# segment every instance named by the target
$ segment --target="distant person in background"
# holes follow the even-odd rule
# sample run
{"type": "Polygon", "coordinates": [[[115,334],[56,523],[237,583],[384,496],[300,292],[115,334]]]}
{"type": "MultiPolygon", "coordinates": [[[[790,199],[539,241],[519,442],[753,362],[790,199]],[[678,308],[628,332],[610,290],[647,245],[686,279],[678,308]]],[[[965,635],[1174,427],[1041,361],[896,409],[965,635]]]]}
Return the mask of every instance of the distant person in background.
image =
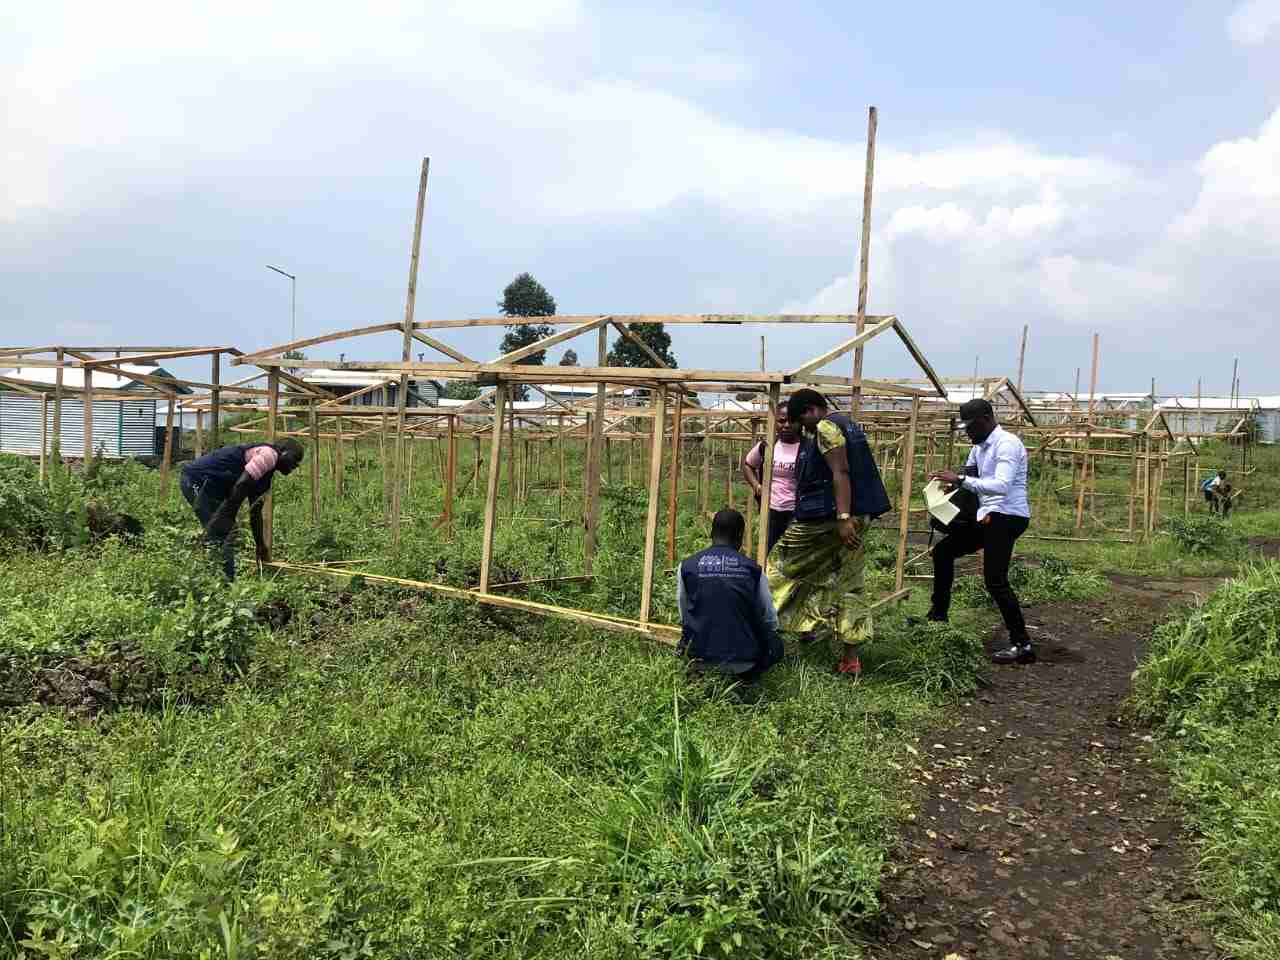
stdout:
{"type": "Polygon", "coordinates": [[[836,671],[856,678],[862,672],[857,646],[872,637],[872,619],[865,600],[865,536],[872,520],[889,510],[890,503],[864,431],[848,415],[830,409],[825,396],[808,388],[795,391],[788,400],[788,421],[806,431],[797,458],[795,515],[769,558],[768,576],[782,628],[806,636],[821,628],[830,632],[842,648],[836,671]]]}
{"type": "MultiPolygon", "coordinates": [[[[800,447],[798,427],[789,421],[786,403],[780,403],[777,410],[777,439],[774,447],[768,519],[767,552],[771,552],[775,544],[781,537],[792,520],[795,505],[796,483],[796,462],[800,447]]],[[[759,504],[761,498],[763,485],[764,440],[752,447],[742,462],[741,471],[759,504]]]]}
{"type": "Polygon", "coordinates": [[[681,616],[682,636],[678,651],[690,659],[692,668],[735,676],[750,685],[782,657],[782,645],[777,632],[777,620],[766,576],[758,565],[741,551],[745,532],[745,519],[737,510],[725,509],[714,515],[711,531],[711,546],[685,559],[679,567],[677,581],[677,601],[681,616]]]}
{"type": "Polygon", "coordinates": [[[932,477],[951,488],[960,487],[978,495],[977,523],[947,534],[933,549],[934,583],[928,621],[947,621],[956,559],[983,549],[983,576],[986,589],[999,608],[1009,634],[1009,646],[992,654],[993,661],[1000,664],[1031,663],[1037,659],[1018,600],[1009,582],[1008,574],[1014,543],[1029,527],[1030,513],[1027,485],[1028,455],[1020,438],[998,426],[991,403],[981,398],[962,403],[958,413],[969,438],[973,444],[965,464],[966,476],[943,470],[932,477]]]}
{"type": "Polygon", "coordinates": [[[239,508],[246,499],[250,501],[250,524],[255,544],[257,560],[261,563],[270,563],[270,554],[264,538],[262,526],[262,503],[276,473],[289,474],[303,461],[304,449],[296,439],[288,438],[276,443],[246,444],[223,447],[184,465],[180,480],[180,489],[201,523],[207,542],[221,550],[224,572],[228,580],[235,580],[235,546],[232,532],[239,508]]]}
{"type": "Polygon", "coordinates": [[[1227,474],[1225,470],[1220,470],[1216,473],[1201,483],[1201,488],[1211,513],[1217,513],[1222,502],[1222,488],[1225,483],[1229,494],[1230,484],[1226,482],[1227,474]]]}

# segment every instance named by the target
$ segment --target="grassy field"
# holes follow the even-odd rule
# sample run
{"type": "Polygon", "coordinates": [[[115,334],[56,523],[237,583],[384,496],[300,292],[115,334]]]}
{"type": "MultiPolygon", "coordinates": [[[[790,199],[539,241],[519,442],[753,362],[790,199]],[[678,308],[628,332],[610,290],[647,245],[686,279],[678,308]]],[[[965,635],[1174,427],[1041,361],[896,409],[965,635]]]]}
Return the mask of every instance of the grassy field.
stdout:
{"type": "MultiPolygon", "coordinates": [[[[617,635],[362,582],[251,575],[228,590],[194,543],[195,523],[175,488],[161,496],[156,473],[131,464],[56,475],[47,491],[36,486],[29,463],[0,462],[0,772],[0,956],[81,957],[649,957],[855,957],[858,926],[876,913],[881,862],[912,796],[905,772],[917,736],[982,670],[980,636],[995,619],[976,580],[960,582],[953,625],[921,633],[902,617],[923,607],[925,591],[881,619],[859,684],[834,676],[826,644],[792,650],[752,704],[714,682],[689,682],[667,649],[617,635]],[[143,543],[90,539],[83,506],[90,499],[133,514],[147,526],[143,543]]],[[[419,444],[400,549],[391,548],[376,443],[347,456],[344,495],[334,495],[327,456],[320,524],[311,524],[305,467],[277,484],[276,554],[285,559],[380,558],[366,570],[469,586],[478,577],[480,502],[463,481],[452,541],[431,522],[442,510],[428,442],[419,444]]],[[[1017,573],[1025,601],[1092,596],[1104,590],[1103,568],[1181,574],[1231,570],[1247,557],[1244,536],[1275,536],[1280,514],[1260,511],[1275,463],[1258,472],[1257,497],[1226,525],[1198,520],[1137,547],[1028,542],[1022,552],[1042,559],[1017,573]]],[[[561,507],[554,456],[532,454],[523,498],[504,489],[495,580],[580,574],[582,503],[572,488],[561,507]]],[[[605,494],[595,581],[527,596],[634,617],[638,607],[645,491],[619,456],[605,494]]],[[[677,530],[680,556],[704,546],[707,528],[691,468],[677,530]]],[[[873,590],[892,583],[891,532],[881,530],[871,552],[873,590]]],[[[1070,507],[1042,497],[1041,531],[1071,529],[1070,507]]],[[[675,619],[671,575],[658,571],[655,616],[675,619]]],[[[1146,710],[1172,716],[1173,695],[1144,686],[1146,710]]],[[[1259,837],[1280,835],[1274,796],[1259,811],[1259,837]]],[[[708,502],[723,505],[723,464],[708,502]]],[[[471,463],[464,445],[459,472],[469,481],[471,463]]],[[[568,476],[580,477],[575,450],[568,476]]]]}

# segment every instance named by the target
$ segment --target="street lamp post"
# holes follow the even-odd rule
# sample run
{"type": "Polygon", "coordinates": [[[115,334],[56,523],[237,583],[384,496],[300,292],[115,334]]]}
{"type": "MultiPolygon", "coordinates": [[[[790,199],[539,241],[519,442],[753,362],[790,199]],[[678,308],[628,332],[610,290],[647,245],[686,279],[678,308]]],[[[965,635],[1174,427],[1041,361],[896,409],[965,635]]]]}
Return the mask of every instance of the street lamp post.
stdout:
{"type": "Polygon", "coordinates": [[[267,268],[288,278],[291,282],[291,341],[296,339],[296,276],[275,266],[267,264],[267,268]]]}

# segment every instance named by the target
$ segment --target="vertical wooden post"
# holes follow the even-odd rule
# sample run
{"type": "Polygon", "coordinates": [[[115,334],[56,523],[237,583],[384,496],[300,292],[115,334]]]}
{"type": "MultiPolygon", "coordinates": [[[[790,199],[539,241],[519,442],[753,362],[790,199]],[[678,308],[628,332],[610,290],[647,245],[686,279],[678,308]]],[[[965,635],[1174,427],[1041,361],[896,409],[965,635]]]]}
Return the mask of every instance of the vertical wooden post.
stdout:
{"type": "Polygon", "coordinates": [[[514,399],[517,394],[509,387],[510,398],[507,421],[508,442],[507,447],[507,494],[509,506],[509,520],[514,523],[516,512],[516,483],[515,472],[516,450],[514,431],[515,418],[514,399]]]}
{"type": "Polygon", "coordinates": [[[478,478],[480,470],[481,450],[481,441],[478,435],[473,435],[473,468],[471,486],[473,495],[478,491],[478,478]]]}
{"type": "Polygon", "coordinates": [[[1130,540],[1134,539],[1136,498],[1138,486],[1138,456],[1139,436],[1135,434],[1131,439],[1130,478],[1130,483],[1128,509],[1128,532],[1130,540]]]}
{"type": "Polygon", "coordinates": [[[212,353],[211,358],[210,422],[209,433],[209,447],[211,451],[219,448],[220,440],[221,393],[220,386],[220,353],[212,353]]]}
{"type": "Polygon", "coordinates": [[[680,473],[681,439],[683,420],[684,396],[683,386],[678,384],[672,390],[675,405],[672,430],[672,460],[669,475],[669,488],[667,530],[667,562],[670,567],[675,566],[675,542],[680,493],[680,473]]]}
{"type": "Polygon", "coordinates": [[[195,411],[195,444],[194,455],[198,458],[204,455],[204,412],[202,408],[195,411]]]}
{"type": "MultiPolygon", "coordinates": [[[[753,529],[756,502],[752,494],[748,491],[745,498],[745,524],[748,531],[753,529]]],[[[751,424],[751,438],[748,452],[753,449],[758,441],[758,426],[753,418],[751,424]]],[[[740,472],[740,462],[736,460],[730,464],[730,469],[736,473],[740,472]]]]}
{"type": "Polygon", "coordinates": [[[447,415],[446,426],[446,440],[447,446],[444,485],[444,503],[442,513],[446,531],[446,537],[451,539],[453,534],[452,528],[456,477],[457,446],[456,429],[456,415],[451,413],[447,415]]]}
{"type": "MultiPolygon", "coordinates": [[[[411,358],[412,338],[416,297],[416,287],[420,258],[421,238],[429,171],[429,158],[423,157],[418,190],[410,261],[405,310],[402,328],[402,361],[408,363],[411,358]]],[[[399,545],[401,521],[401,497],[400,474],[404,460],[404,430],[409,378],[407,373],[402,373],[398,379],[395,446],[393,461],[391,513],[392,545],[399,545]]]]}
{"type": "MultiPolygon", "coordinates": [[[[864,331],[867,300],[869,257],[869,247],[871,236],[871,209],[872,205],[875,145],[877,125],[877,109],[873,106],[869,109],[860,251],[858,303],[856,325],[856,333],[860,335],[864,331]]],[[[864,347],[860,344],[854,351],[852,378],[850,416],[856,419],[859,413],[861,402],[864,347]]]]}
{"type": "Polygon", "coordinates": [[[91,460],[93,453],[93,368],[86,365],[83,369],[84,380],[83,407],[83,459],[86,467],[91,460]]]}
{"type": "Polygon", "coordinates": [[[499,381],[494,392],[494,412],[490,440],[490,450],[482,545],[481,567],[479,591],[488,594],[496,517],[498,485],[500,477],[503,418],[506,396],[508,388],[504,381],[499,381]]]}
{"type": "Polygon", "coordinates": [[[774,450],[777,436],[777,409],[780,403],[780,384],[772,383],[769,388],[768,405],[765,433],[761,479],[761,503],[759,513],[759,526],[757,538],[756,560],[763,567],[767,560],[774,450]]]}
{"type": "MultiPolygon", "coordinates": [[[[268,414],[266,424],[266,438],[268,442],[274,442],[276,438],[279,403],[279,371],[276,366],[269,369],[267,379],[268,401],[268,414]]],[[[272,550],[274,526],[273,498],[269,489],[263,501],[263,537],[268,551],[272,550]]]]}
{"type": "Polygon", "coordinates": [[[385,384],[381,391],[384,409],[380,416],[380,425],[378,429],[379,455],[379,464],[382,476],[383,510],[385,519],[390,520],[390,473],[387,462],[386,449],[387,415],[385,411],[386,391],[385,384]]]}
{"type": "Polygon", "coordinates": [[[314,399],[309,402],[309,421],[311,444],[309,455],[311,462],[310,476],[311,482],[311,518],[313,526],[319,522],[320,512],[320,441],[317,403],[314,399]]]}
{"type": "Polygon", "coordinates": [[[565,476],[565,436],[564,413],[557,413],[558,476],[558,496],[559,500],[558,517],[563,520],[564,514],[565,476]]]}
{"type": "Polygon", "coordinates": [[[1024,324],[1021,342],[1018,365],[1016,388],[1020,396],[1022,392],[1024,364],[1029,325],[1024,324]]]}
{"type": "Polygon", "coordinates": [[[345,475],[345,461],[343,427],[343,418],[339,415],[336,419],[336,442],[334,467],[335,465],[335,492],[338,497],[343,496],[345,475]]]}
{"type": "Polygon", "coordinates": [[[653,566],[655,555],[661,487],[661,473],[663,454],[666,410],[665,386],[658,385],[650,391],[654,404],[654,412],[649,469],[649,493],[645,532],[645,546],[643,563],[640,618],[641,623],[648,623],[650,618],[653,581],[653,566]]]}
{"type": "MultiPolygon", "coordinates": [[[[606,394],[606,384],[602,381],[597,384],[594,409],[594,417],[590,418],[589,448],[587,457],[586,472],[587,476],[584,549],[584,574],[591,577],[593,573],[593,564],[597,543],[597,533],[600,506],[599,501],[600,470],[606,394]]],[[[598,330],[597,349],[598,366],[607,366],[608,326],[602,323],[598,330]]]]}
{"type": "Polygon", "coordinates": [[[704,425],[702,445],[702,478],[700,486],[700,511],[703,516],[708,512],[710,481],[711,447],[710,430],[711,422],[709,417],[704,419],[704,425]]]}
{"type": "Polygon", "coordinates": [[[170,394],[166,401],[165,436],[160,474],[161,498],[166,498],[168,494],[170,469],[172,461],[173,428],[174,410],[177,400],[177,394],[170,394]]]}
{"type": "Polygon", "coordinates": [[[41,425],[40,429],[41,439],[41,444],[39,474],[39,480],[42,485],[47,484],[48,458],[48,393],[42,392],[40,398],[40,405],[41,425]]]}
{"type": "Polygon", "coordinates": [[[902,590],[904,581],[906,553],[912,488],[915,441],[920,405],[920,397],[913,397],[908,430],[906,435],[899,512],[899,525],[898,548],[895,569],[895,590],[902,590]]]}

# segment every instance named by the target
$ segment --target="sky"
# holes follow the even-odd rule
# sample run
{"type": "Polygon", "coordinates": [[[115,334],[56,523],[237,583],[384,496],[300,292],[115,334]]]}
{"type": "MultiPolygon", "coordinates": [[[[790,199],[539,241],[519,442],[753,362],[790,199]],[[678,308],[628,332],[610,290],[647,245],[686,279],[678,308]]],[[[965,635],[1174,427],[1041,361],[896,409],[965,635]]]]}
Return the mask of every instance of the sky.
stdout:
{"type": "MultiPolygon", "coordinates": [[[[431,158],[416,319],[493,316],[503,287],[517,272],[531,271],[555,296],[561,313],[855,312],[868,105],[879,108],[868,312],[898,315],[942,376],[1015,376],[1022,326],[1030,327],[1024,382],[1028,389],[1071,389],[1079,367],[1087,385],[1092,334],[1101,335],[1100,389],[1181,392],[1225,393],[1237,357],[1243,392],[1280,394],[1280,1],[854,4],[837,2],[640,4],[578,0],[475,0],[347,5],[279,1],[48,3],[0,8],[0,343],[229,343],[251,351],[290,339],[289,283],[265,264],[296,273],[298,337],[402,319],[420,159],[431,158]]],[[[850,335],[845,327],[671,327],[680,366],[755,369],[763,333],[770,368],[792,367],[850,335]]],[[[313,349],[314,358],[398,358],[397,334],[313,349]]],[[[900,345],[880,340],[867,347],[868,375],[918,376],[900,345]]],[[[501,328],[449,331],[440,338],[476,358],[496,357],[501,328]]],[[[568,344],[587,356],[592,337],[568,344]]]]}

